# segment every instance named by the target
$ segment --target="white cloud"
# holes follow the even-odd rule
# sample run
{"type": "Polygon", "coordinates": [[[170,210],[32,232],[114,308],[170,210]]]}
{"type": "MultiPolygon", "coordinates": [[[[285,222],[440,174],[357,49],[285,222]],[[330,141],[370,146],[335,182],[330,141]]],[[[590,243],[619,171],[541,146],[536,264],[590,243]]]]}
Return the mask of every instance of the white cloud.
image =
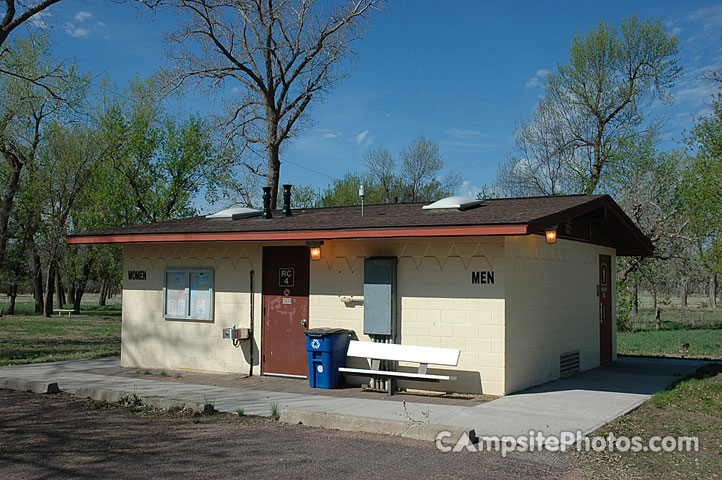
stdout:
{"type": "Polygon", "coordinates": [[[337,138],[343,135],[342,134],[341,132],[335,132],[329,129],[324,128],[319,130],[323,133],[324,138],[330,139],[333,138],[337,138]]]}
{"type": "Polygon", "coordinates": [[[550,74],[549,70],[543,69],[539,69],[532,78],[528,80],[525,84],[526,88],[534,88],[542,85],[542,80],[546,78],[550,74]]]}
{"type": "Polygon", "coordinates": [[[107,26],[106,25],[106,23],[104,22],[98,22],[98,26],[103,27],[107,26]]]}
{"type": "Polygon", "coordinates": [[[463,182],[460,188],[460,192],[462,196],[473,198],[476,198],[479,193],[483,190],[477,186],[472,184],[472,182],[467,180],[463,182]]]}
{"type": "Polygon", "coordinates": [[[48,17],[52,15],[45,11],[41,11],[30,17],[30,21],[33,26],[37,28],[46,29],[48,28],[48,23],[44,20],[48,17]]]}
{"type": "Polygon", "coordinates": [[[63,27],[65,32],[75,38],[86,37],[90,34],[90,30],[86,28],[76,26],[70,22],[66,22],[63,27]]]}
{"type": "Polygon", "coordinates": [[[76,13],[75,17],[74,17],[76,21],[80,22],[84,22],[84,21],[92,18],[95,16],[90,12],[84,11],[80,11],[76,13]]]}
{"type": "Polygon", "coordinates": [[[370,132],[369,130],[364,130],[363,132],[359,133],[356,137],[356,143],[359,145],[361,145],[367,137],[370,132]]]}
{"type": "Polygon", "coordinates": [[[705,7],[694,11],[687,16],[687,20],[693,22],[701,22],[704,29],[710,29],[712,30],[717,29],[722,26],[722,6],[716,5],[717,6],[705,7]]]}
{"type": "Polygon", "coordinates": [[[466,139],[469,138],[478,137],[482,135],[481,131],[473,130],[468,130],[453,128],[444,131],[444,133],[457,138],[462,138],[466,139]]]}

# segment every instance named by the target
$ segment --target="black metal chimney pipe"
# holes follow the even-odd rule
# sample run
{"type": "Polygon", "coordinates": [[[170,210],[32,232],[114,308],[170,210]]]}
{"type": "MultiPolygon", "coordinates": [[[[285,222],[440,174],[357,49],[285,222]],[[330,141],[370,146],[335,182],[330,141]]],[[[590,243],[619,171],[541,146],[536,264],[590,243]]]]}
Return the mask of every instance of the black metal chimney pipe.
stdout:
{"type": "Polygon", "coordinates": [[[265,186],[262,187],[263,191],[263,210],[262,217],[265,219],[273,219],[271,208],[271,198],[270,193],[271,187],[265,186]]]}
{"type": "Polygon", "coordinates": [[[283,204],[282,217],[288,217],[292,216],[291,205],[291,192],[292,184],[284,184],[283,187],[284,190],[283,195],[283,204]]]}

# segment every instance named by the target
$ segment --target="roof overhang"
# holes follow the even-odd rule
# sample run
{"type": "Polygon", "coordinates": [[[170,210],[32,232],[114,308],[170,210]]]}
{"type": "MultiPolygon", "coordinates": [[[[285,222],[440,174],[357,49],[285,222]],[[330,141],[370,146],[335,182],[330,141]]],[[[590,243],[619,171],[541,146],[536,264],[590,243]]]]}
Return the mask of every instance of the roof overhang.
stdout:
{"type": "Polygon", "coordinates": [[[253,232],[186,233],[148,234],[83,235],[67,236],[67,243],[76,245],[85,244],[121,244],[144,243],[245,241],[321,240],[426,237],[480,236],[501,235],[524,235],[529,233],[527,224],[512,224],[510,225],[486,225],[443,227],[376,228],[372,229],[283,231],[253,232]]]}
{"type": "Polygon", "coordinates": [[[252,229],[244,231],[202,231],[203,226],[194,225],[191,231],[140,231],[135,227],[67,236],[67,243],[72,245],[89,244],[116,244],[243,241],[250,242],[398,238],[466,237],[481,236],[505,236],[543,234],[546,229],[558,228],[558,238],[580,241],[614,248],[619,256],[650,256],[655,248],[650,241],[609,195],[602,195],[564,209],[560,209],[551,214],[513,223],[486,224],[469,222],[465,224],[386,226],[329,228],[328,224],[319,228],[296,228],[278,229],[279,224],[270,230],[252,229]]]}
{"type": "Polygon", "coordinates": [[[550,228],[573,220],[584,219],[601,226],[609,240],[608,242],[597,241],[593,238],[586,239],[592,243],[607,244],[616,248],[618,256],[651,256],[654,250],[653,244],[609,195],[603,195],[593,200],[542,218],[536,219],[528,223],[528,233],[541,233],[550,228]]]}

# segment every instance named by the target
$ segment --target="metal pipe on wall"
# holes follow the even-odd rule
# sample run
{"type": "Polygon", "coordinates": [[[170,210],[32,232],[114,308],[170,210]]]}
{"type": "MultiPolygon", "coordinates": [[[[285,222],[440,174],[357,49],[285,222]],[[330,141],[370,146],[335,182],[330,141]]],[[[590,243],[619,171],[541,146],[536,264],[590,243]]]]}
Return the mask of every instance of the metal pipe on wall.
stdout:
{"type": "Polygon", "coordinates": [[[249,377],[253,377],[253,353],[254,331],[254,295],[253,284],[254,270],[250,270],[249,276],[250,276],[249,288],[250,294],[250,312],[249,335],[250,336],[249,343],[249,377]]]}

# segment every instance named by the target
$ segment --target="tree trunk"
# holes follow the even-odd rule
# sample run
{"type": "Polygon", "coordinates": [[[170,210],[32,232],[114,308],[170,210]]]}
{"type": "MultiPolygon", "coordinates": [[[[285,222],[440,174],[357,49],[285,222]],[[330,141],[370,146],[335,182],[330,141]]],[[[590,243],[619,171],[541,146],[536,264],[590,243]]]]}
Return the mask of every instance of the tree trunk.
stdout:
{"type": "Polygon", "coordinates": [[[57,300],[57,304],[58,308],[63,308],[66,302],[65,290],[62,281],[60,273],[56,274],[56,284],[57,300]]]}
{"type": "Polygon", "coordinates": [[[73,305],[74,313],[79,315],[80,311],[81,302],[84,292],[84,286],[77,285],[74,289],[73,305]]]}
{"type": "Polygon", "coordinates": [[[710,277],[709,288],[709,304],[710,308],[717,308],[717,291],[718,283],[716,274],[714,274],[710,277]]]}
{"type": "Polygon", "coordinates": [[[74,313],[79,314],[80,312],[81,302],[92,268],[94,262],[91,257],[83,266],[82,271],[82,279],[73,281],[72,289],[73,293],[72,297],[74,313]]]}
{"type": "Polygon", "coordinates": [[[683,282],[682,289],[682,305],[684,308],[688,307],[689,284],[689,281],[686,277],[683,282]]]}
{"type": "Polygon", "coordinates": [[[633,295],[633,300],[632,311],[633,315],[638,315],[639,311],[639,293],[638,284],[635,280],[634,284],[633,295]]]}
{"type": "Polygon", "coordinates": [[[656,307],[655,314],[656,326],[656,330],[661,330],[661,309],[657,308],[656,307]]]}
{"type": "Polygon", "coordinates": [[[107,291],[108,289],[107,284],[108,286],[108,280],[106,279],[102,281],[99,299],[99,306],[106,306],[107,291]]]}
{"type": "Polygon", "coordinates": [[[7,186],[5,188],[5,194],[2,200],[2,205],[0,205],[0,267],[4,264],[5,257],[8,240],[8,229],[10,216],[14,201],[15,196],[17,192],[23,163],[9,154],[4,153],[4,156],[8,162],[10,168],[10,172],[7,186]]]}
{"type": "Polygon", "coordinates": [[[656,286],[653,285],[652,288],[652,294],[653,306],[653,310],[657,311],[657,293],[656,286]]]}
{"type": "Polygon", "coordinates": [[[46,286],[47,290],[45,301],[45,316],[49,318],[52,316],[53,310],[53,301],[55,285],[56,266],[54,261],[50,261],[48,265],[47,278],[46,286]]]}
{"type": "Polygon", "coordinates": [[[35,302],[35,314],[42,314],[44,310],[43,291],[44,293],[43,276],[42,267],[40,257],[36,250],[31,257],[31,276],[32,280],[33,294],[35,302]]]}
{"type": "MultiPolygon", "coordinates": [[[[267,149],[268,172],[267,177],[267,186],[271,188],[271,209],[277,209],[277,201],[279,184],[280,172],[279,145],[273,142],[267,149]]],[[[275,138],[277,126],[276,128],[269,127],[269,138],[275,138]],[[274,135],[274,137],[270,137],[270,135],[274,135]]]]}
{"type": "Polygon", "coordinates": [[[14,315],[15,313],[15,309],[17,293],[18,288],[17,284],[13,284],[10,288],[9,294],[8,296],[10,297],[8,310],[7,314],[10,315],[14,315]]]}

